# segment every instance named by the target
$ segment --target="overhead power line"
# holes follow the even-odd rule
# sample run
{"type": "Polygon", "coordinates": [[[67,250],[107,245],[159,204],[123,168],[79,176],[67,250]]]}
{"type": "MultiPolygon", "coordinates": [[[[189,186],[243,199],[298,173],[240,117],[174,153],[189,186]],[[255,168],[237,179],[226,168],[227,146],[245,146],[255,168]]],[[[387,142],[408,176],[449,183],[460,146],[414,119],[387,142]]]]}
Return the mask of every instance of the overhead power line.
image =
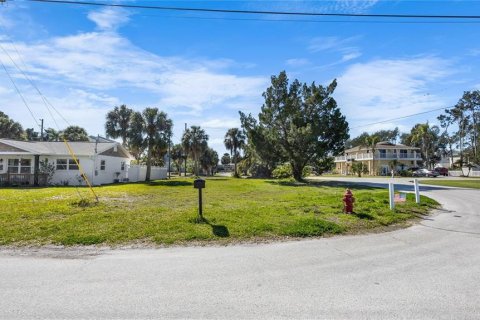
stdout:
{"type": "Polygon", "coordinates": [[[412,117],[419,115],[425,114],[441,110],[445,110],[447,108],[443,107],[442,108],[438,108],[422,112],[408,115],[400,117],[394,118],[389,119],[376,122],[358,126],[356,126],[349,129],[352,129],[360,128],[373,125],[380,124],[392,121],[399,120],[412,117]]]}
{"type": "Polygon", "coordinates": [[[346,13],[330,13],[308,12],[282,11],[243,10],[233,9],[196,8],[180,7],[154,6],[125,4],[116,4],[96,2],[60,0],[26,0],[24,1],[47,3],[62,4],[77,5],[96,6],[113,7],[135,9],[157,10],[170,11],[198,12],[211,13],[244,14],[277,15],[300,16],[340,17],[352,17],[375,18],[414,18],[437,19],[480,19],[480,15],[428,15],[406,14],[368,14],[346,13]]]}
{"type": "Polygon", "coordinates": [[[11,75],[5,65],[2,60],[0,60],[0,64],[1,64],[9,79],[13,85],[17,93],[18,93],[33,119],[37,126],[41,126],[40,125],[38,121],[37,118],[33,113],[25,98],[17,86],[11,75]]]}

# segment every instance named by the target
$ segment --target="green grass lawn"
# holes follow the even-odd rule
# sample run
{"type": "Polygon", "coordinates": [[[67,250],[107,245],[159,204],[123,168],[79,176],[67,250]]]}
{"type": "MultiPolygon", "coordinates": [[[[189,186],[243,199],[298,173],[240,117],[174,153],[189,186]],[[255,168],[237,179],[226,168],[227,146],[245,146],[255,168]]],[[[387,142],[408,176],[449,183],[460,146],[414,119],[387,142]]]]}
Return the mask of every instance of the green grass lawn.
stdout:
{"type": "Polygon", "coordinates": [[[421,185],[422,184],[434,185],[445,186],[453,187],[466,188],[473,188],[480,189],[480,179],[476,178],[468,178],[470,179],[454,180],[445,180],[441,179],[429,180],[420,180],[421,185]]]}
{"type": "Polygon", "coordinates": [[[84,197],[91,197],[87,188],[59,187],[32,189],[0,189],[0,245],[41,245],[48,244],[73,245],[106,244],[110,245],[129,244],[179,244],[194,241],[214,241],[225,242],[292,237],[303,237],[362,232],[372,229],[405,222],[437,205],[435,201],[424,197],[422,205],[415,205],[412,194],[407,196],[407,203],[399,205],[394,213],[388,210],[387,190],[358,186],[353,186],[352,190],[356,198],[355,215],[342,214],[342,198],[346,185],[332,182],[318,182],[300,185],[293,182],[249,179],[215,178],[207,179],[204,191],[204,210],[205,222],[197,223],[198,190],[194,189],[192,179],[179,178],[169,181],[156,181],[149,184],[140,183],[95,187],[101,201],[97,204],[91,203],[85,207],[79,204],[79,193],[84,197]]]}

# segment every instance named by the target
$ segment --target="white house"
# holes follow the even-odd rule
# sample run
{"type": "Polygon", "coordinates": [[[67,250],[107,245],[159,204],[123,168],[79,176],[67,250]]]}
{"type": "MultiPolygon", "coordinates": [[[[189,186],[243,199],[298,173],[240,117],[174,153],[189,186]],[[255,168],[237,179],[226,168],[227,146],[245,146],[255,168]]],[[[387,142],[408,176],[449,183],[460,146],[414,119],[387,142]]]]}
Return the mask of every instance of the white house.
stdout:
{"type": "MultiPolygon", "coordinates": [[[[64,142],[19,141],[6,139],[0,139],[0,185],[7,183],[27,185],[46,185],[45,176],[40,173],[40,161],[46,161],[54,165],[56,169],[50,184],[59,185],[79,185],[84,183],[78,166],[64,142]]],[[[122,145],[116,142],[100,140],[102,142],[69,142],[68,144],[78,161],[86,176],[92,185],[97,185],[125,181],[139,181],[145,178],[145,168],[140,166],[130,166],[132,157],[122,145]]],[[[152,168],[152,179],[166,178],[166,168],[152,168]]]]}

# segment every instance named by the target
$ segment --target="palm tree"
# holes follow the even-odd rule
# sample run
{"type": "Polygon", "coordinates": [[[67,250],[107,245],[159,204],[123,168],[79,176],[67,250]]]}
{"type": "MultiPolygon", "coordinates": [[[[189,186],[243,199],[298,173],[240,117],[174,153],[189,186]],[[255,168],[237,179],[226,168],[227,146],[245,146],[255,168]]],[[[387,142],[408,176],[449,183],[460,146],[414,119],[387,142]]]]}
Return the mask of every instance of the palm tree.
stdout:
{"type": "Polygon", "coordinates": [[[181,173],[180,173],[182,165],[184,160],[183,153],[183,148],[181,144],[175,144],[171,149],[171,159],[172,159],[177,170],[178,175],[180,176],[181,173]]]}
{"type": "Polygon", "coordinates": [[[130,118],[130,122],[128,131],[127,136],[127,148],[134,158],[139,162],[146,148],[146,146],[143,134],[144,123],[142,115],[140,112],[133,112],[130,118]]]}
{"type": "Polygon", "coordinates": [[[60,137],[60,132],[59,132],[52,128],[49,128],[45,129],[45,135],[44,139],[47,141],[59,141],[60,137]]]}
{"type": "Polygon", "coordinates": [[[224,142],[225,146],[231,153],[234,164],[234,176],[237,177],[239,176],[237,172],[237,164],[239,156],[239,150],[244,148],[245,144],[245,133],[241,130],[237,128],[231,128],[226,133],[224,142]]]}
{"type": "Polygon", "coordinates": [[[191,126],[190,128],[186,129],[182,137],[182,144],[185,150],[193,157],[195,165],[195,175],[198,176],[198,160],[201,153],[207,148],[208,136],[203,129],[198,126],[191,126]]]}
{"type": "Polygon", "coordinates": [[[372,155],[372,165],[370,169],[370,175],[375,175],[375,154],[377,143],[381,141],[378,140],[380,140],[379,136],[375,135],[369,135],[365,137],[363,145],[365,146],[371,151],[372,155]]]}
{"type": "Polygon", "coordinates": [[[171,120],[167,118],[167,114],[163,112],[159,112],[158,108],[147,108],[142,112],[143,124],[143,130],[142,130],[145,135],[145,139],[147,148],[147,164],[146,181],[149,181],[150,179],[152,156],[154,151],[158,151],[158,148],[163,144],[168,143],[171,133],[173,125],[171,120]]]}
{"type": "Polygon", "coordinates": [[[438,139],[439,129],[436,125],[431,127],[428,122],[424,124],[418,124],[412,129],[411,134],[411,142],[415,143],[419,145],[426,164],[429,169],[432,166],[433,162],[432,163],[433,156],[437,147],[436,143],[438,139]]]}
{"type": "Polygon", "coordinates": [[[138,112],[133,112],[130,117],[130,122],[126,141],[127,147],[132,155],[139,161],[146,149],[146,162],[147,168],[145,181],[150,181],[152,161],[154,155],[157,159],[161,153],[161,151],[168,142],[171,135],[173,125],[171,120],[168,118],[166,113],[160,111],[156,108],[146,108],[142,113],[138,112]]]}
{"type": "Polygon", "coordinates": [[[207,147],[204,151],[200,157],[199,161],[202,168],[206,173],[207,171],[207,175],[213,175],[214,171],[214,170],[218,164],[219,159],[218,154],[216,151],[211,148],[207,147]]]}
{"type": "Polygon", "coordinates": [[[133,114],[133,110],[129,108],[125,105],[121,105],[120,107],[117,106],[111,111],[107,114],[106,119],[105,128],[107,137],[110,137],[115,139],[120,137],[122,140],[122,144],[125,148],[127,145],[127,141],[129,129],[131,115],[133,114]]]}

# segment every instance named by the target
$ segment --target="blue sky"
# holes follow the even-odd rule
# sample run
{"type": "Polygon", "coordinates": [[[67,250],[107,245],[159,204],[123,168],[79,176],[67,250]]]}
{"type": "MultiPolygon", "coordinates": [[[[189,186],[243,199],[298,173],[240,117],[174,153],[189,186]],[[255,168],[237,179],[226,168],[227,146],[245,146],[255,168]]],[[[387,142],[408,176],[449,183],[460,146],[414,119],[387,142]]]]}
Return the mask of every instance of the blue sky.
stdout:
{"type": "MultiPolygon", "coordinates": [[[[46,127],[57,127],[39,96],[17,70],[5,51],[16,61],[69,123],[85,127],[90,134],[104,134],[104,115],[116,105],[125,104],[138,111],[146,107],[156,107],[168,113],[174,122],[174,143],[179,141],[185,124],[203,126],[211,138],[209,144],[220,153],[224,152],[223,137],[227,129],[239,125],[238,110],[257,115],[262,103],[262,93],[268,85],[270,76],[286,69],[290,79],[327,84],[335,77],[339,83],[334,96],[350,124],[352,137],[362,132],[398,127],[405,131],[420,121],[436,122],[436,113],[375,125],[371,123],[455,104],[465,90],[480,89],[480,44],[478,40],[480,21],[463,23],[458,20],[442,23],[437,20],[414,19],[407,23],[399,19],[328,18],[189,13],[122,9],[39,3],[15,0],[0,6],[0,43],[5,50],[0,49],[0,58],[14,78],[37,119],[44,118],[46,127]]],[[[472,1],[344,1],[123,1],[118,3],[235,9],[305,11],[337,13],[384,13],[465,15],[480,14],[480,2],[472,1]]],[[[1,67],[0,70],[0,109],[27,127],[37,126],[1,67]]],[[[60,128],[68,126],[61,117],[51,112],[60,128]]]]}

